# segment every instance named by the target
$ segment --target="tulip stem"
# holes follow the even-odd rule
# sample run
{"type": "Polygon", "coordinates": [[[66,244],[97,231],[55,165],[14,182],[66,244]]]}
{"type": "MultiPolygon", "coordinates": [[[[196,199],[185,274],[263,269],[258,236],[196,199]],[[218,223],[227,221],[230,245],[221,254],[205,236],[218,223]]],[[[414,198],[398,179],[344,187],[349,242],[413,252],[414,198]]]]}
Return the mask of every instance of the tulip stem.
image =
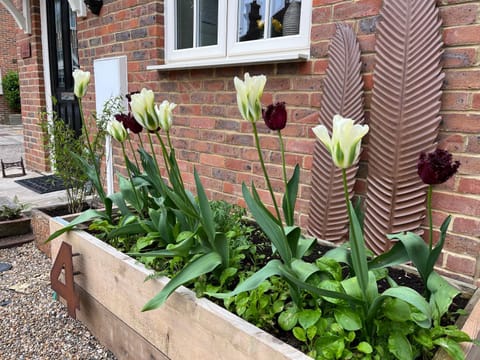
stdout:
{"type": "Polygon", "coordinates": [[[130,136],[128,136],[128,139],[129,145],[131,149],[135,162],[136,165],[138,169],[140,169],[139,166],[138,160],[135,153],[135,150],[132,143],[130,136]]]}
{"type": "Polygon", "coordinates": [[[140,147],[143,149],[145,148],[144,145],[142,138],[140,133],[136,134],[138,135],[138,138],[140,143],[140,147]]]}
{"type": "Polygon", "coordinates": [[[157,169],[160,175],[160,173],[158,163],[154,148],[151,134],[152,133],[148,132],[148,138],[152,154],[152,156],[155,162],[157,169]]]}
{"type": "MultiPolygon", "coordinates": [[[[136,209],[141,217],[143,217],[143,209],[140,208],[141,206],[142,208],[139,198],[136,187],[135,187],[129,166],[126,166],[127,171],[130,182],[136,199],[137,205],[139,208],[140,209],[136,209]]],[[[123,142],[119,142],[121,143],[122,151],[126,164],[128,162],[128,158],[126,152],[125,146],[123,142]]]]}
{"type": "Polygon", "coordinates": [[[259,158],[264,175],[267,185],[269,191],[271,196],[278,220],[281,225],[282,222],[281,217],[277,204],[269,178],[265,165],[261,151],[257,128],[255,122],[252,122],[256,146],[259,158]]]}
{"type": "MultiPolygon", "coordinates": [[[[283,176],[285,187],[285,199],[287,206],[289,212],[291,213],[293,209],[291,208],[290,199],[288,192],[288,181],[286,169],[286,165],[285,152],[283,140],[281,132],[281,130],[278,130],[278,134],[280,142],[280,146],[282,159],[282,166],[283,176]]],[[[290,222],[290,216],[287,216],[287,214],[284,214],[286,224],[289,226],[293,226],[294,224],[290,222]]]]}
{"type": "Polygon", "coordinates": [[[429,230],[429,247],[430,253],[431,253],[433,245],[433,226],[432,205],[432,192],[433,188],[432,185],[428,185],[427,196],[427,210],[428,214],[429,230]]]}
{"type": "Polygon", "coordinates": [[[155,132],[155,133],[158,140],[162,149],[162,155],[164,160],[165,166],[167,173],[167,175],[170,179],[171,172],[170,163],[168,157],[168,153],[162,138],[161,137],[158,132],[155,132]]]}
{"type": "Polygon", "coordinates": [[[91,159],[97,179],[99,186],[97,190],[101,199],[104,204],[106,197],[102,184],[102,182],[100,177],[100,173],[96,157],[90,140],[89,135],[88,129],[86,124],[86,120],[84,116],[82,103],[82,99],[78,97],[78,102],[80,115],[82,124],[82,129],[86,139],[87,145],[91,159]]]}

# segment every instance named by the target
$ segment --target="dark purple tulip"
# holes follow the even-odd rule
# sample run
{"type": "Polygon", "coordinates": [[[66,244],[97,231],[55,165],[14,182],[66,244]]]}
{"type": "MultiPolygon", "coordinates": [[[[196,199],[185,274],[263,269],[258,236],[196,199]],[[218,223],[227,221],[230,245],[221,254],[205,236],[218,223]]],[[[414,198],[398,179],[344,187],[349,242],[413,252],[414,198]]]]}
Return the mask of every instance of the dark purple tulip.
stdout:
{"type": "Polygon", "coordinates": [[[126,129],[131,131],[132,133],[136,134],[140,133],[143,129],[143,128],[135,119],[131,113],[127,113],[129,114],[118,114],[114,115],[115,119],[123,124],[126,129]]]}
{"type": "Polygon", "coordinates": [[[446,181],[456,173],[460,163],[459,161],[452,162],[452,156],[447,150],[436,149],[435,151],[427,154],[421,152],[417,167],[419,175],[424,183],[431,185],[444,183],[446,181]]]}
{"type": "Polygon", "coordinates": [[[277,102],[277,103],[269,105],[267,108],[262,110],[262,115],[266,125],[272,130],[281,130],[286,127],[287,118],[287,114],[285,106],[285,102],[277,102]]]}

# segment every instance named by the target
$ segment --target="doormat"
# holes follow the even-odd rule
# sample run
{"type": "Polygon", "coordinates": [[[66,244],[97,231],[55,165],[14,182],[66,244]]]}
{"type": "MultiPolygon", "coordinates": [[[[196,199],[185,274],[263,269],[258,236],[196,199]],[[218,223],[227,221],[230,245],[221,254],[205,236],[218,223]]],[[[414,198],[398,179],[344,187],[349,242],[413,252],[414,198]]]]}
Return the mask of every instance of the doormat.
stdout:
{"type": "Polygon", "coordinates": [[[15,180],[15,182],[37,193],[42,194],[62,190],[66,189],[63,182],[60,178],[54,175],[47,175],[39,177],[15,180]]]}

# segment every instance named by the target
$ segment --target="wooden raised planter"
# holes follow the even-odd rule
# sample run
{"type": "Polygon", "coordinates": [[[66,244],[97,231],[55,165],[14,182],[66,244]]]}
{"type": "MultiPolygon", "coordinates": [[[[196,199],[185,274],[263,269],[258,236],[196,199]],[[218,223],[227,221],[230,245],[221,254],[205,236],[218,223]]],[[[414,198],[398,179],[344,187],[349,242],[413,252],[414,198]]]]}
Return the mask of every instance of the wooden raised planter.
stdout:
{"type": "MultiPolygon", "coordinates": [[[[282,360],[286,359],[305,360],[311,358],[296,349],[204,298],[198,299],[192,291],[184,287],[179,288],[160,309],[147,312],[140,311],[144,304],[162,289],[169,280],[165,277],[144,281],[152,272],[137,261],[84,231],[73,231],[64,234],[51,242],[51,253],[54,260],[62,242],[70,243],[73,252],[81,255],[73,258],[74,272],[81,272],[75,278],[75,288],[80,300],[80,308],[77,312],[77,318],[85,324],[96,337],[120,359],[156,359],[189,360],[194,359],[257,360],[282,360]]],[[[471,337],[478,338],[480,330],[480,306],[478,300],[480,293],[477,289],[467,308],[470,315],[462,320],[463,328],[471,337]]],[[[479,359],[478,348],[465,343],[464,348],[468,360],[479,359]]],[[[56,231],[68,223],[60,218],[50,218],[50,232],[56,231]]],[[[438,353],[435,359],[449,359],[445,354],[438,353]]]]}
{"type": "Polygon", "coordinates": [[[20,245],[24,243],[32,241],[34,238],[32,233],[31,235],[31,218],[23,214],[20,218],[9,220],[0,221],[0,249],[3,248],[11,247],[20,245]]]}
{"type": "Polygon", "coordinates": [[[27,216],[23,215],[20,218],[9,220],[0,221],[0,237],[5,237],[23,235],[29,233],[31,230],[30,224],[31,218],[27,216]]]}
{"type": "MultiPolygon", "coordinates": [[[[72,231],[61,236],[51,242],[51,253],[54,260],[62,242],[70,243],[72,251],[81,255],[73,258],[74,270],[81,273],[75,277],[75,289],[80,298],[80,310],[77,310],[77,318],[85,324],[96,337],[120,359],[156,359],[189,360],[198,359],[253,360],[284,360],[288,359],[303,360],[311,359],[301,352],[206,299],[197,299],[192,291],[184,287],[179,288],[160,309],[147,312],[140,311],[144,304],[162,289],[169,280],[165,277],[145,281],[146,277],[154,273],[138,262],[84,231],[72,231]]],[[[50,223],[51,232],[58,230],[68,222],[60,218],[51,218],[50,223]]]]}

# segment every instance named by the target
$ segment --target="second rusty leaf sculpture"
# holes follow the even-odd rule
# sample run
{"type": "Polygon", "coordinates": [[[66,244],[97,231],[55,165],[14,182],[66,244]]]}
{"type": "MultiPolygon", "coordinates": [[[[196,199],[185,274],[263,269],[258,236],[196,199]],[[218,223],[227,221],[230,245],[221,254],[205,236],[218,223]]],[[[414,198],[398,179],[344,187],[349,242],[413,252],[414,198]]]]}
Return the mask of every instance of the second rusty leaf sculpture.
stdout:
{"type": "MultiPolygon", "coordinates": [[[[354,119],[356,123],[362,124],[364,120],[363,99],[363,82],[361,74],[360,48],[355,35],[350,26],[343,24],[339,24],[332,42],[329,48],[329,64],[325,80],[320,113],[320,124],[324,124],[331,133],[332,127],[332,119],[335,114],[339,114],[345,117],[354,119]]],[[[341,241],[348,232],[348,220],[343,190],[341,171],[332,164],[331,156],[319,140],[316,140],[313,156],[312,175],[312,190],[308,229],[311,234],[320,239],[330,241],[341,241]]],[[[347,178],[349,190],[352,196],[355,176],[359,166],[352,166],[347,173],[347,178]]]]}
{"type": "Polygon", "coordinates": [[[382,20],[377,27],[376,58],[370,124],[366,211],[365,220],[365,234],[367,245],[377,253],[387,250],[391,245],[384,235],[391,233],[418,230],[423,220],[425,211],[425,189],[418,175],[416,166],[420,152],[432,150],[438,133],[441,90],[443,78],[440,62],[443,45],[440,32],[441,23],[435,0],[386,0],[381,12],[382,20]]]}

